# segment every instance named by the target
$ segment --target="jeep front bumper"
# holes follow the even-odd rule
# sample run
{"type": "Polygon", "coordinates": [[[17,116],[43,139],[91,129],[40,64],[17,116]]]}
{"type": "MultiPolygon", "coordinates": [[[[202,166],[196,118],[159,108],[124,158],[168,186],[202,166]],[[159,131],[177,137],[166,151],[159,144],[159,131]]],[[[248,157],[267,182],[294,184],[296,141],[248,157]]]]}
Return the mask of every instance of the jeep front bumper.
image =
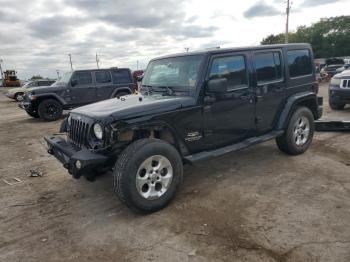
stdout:
{"type": "Polygon", "coordinates": [[[94,171],[94,169],[101,167],[105,164],[108,158],[106,156],[92,152],[87,149],[81,149],[70,143],[61,137],[57,136],[46,136],[44,138],[47,143],[48,147],[48,153],[55,156],[63,165],[74,178],[78,178],[82,175],[89,174],[94,171]]]}

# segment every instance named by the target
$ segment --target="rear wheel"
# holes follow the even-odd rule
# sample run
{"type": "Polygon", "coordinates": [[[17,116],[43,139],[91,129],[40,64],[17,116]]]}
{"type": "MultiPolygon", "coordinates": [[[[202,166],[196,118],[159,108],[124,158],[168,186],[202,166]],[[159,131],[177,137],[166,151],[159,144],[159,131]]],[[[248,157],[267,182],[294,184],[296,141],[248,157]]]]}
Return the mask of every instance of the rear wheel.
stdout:
{"type": "Polygon", "coordinates": [[[62,105],[56,100],[52,99],[48,99],[41,102],[38,107],[39,117],[46,121],[54,121],[59,119],[62,115],[63,110],[62,105]]]}
{"type": "Polygon", "coordinates": [[[293,155],[298,155],[303,153],[307,150],[311,143],[313,138],[314,130],[314,118],[312,112],[306,107],[298,107],[294,112],[290,119],[284,134],[276,139],[276,143],[280,150],[288,154],[293,155]]]}
{"type": "Polygon", "coordinates": [[[16,93],[14,97],[17,102],[19,102],[23,101],[23,97],[24,93],[20,92],[21,93],[16,93]]]}
{"type": "Polygon", "coordinates": [[[119,198],[130,207],[137,210],[145,212],[153,212],[163,208],[170,202],[175,195],[177,189],[182,179],[183,171],[182,160],[177,150],[171,145],[164,141],[156,139],[141,139],[132,144],[122,152],[117,161],[114,170],[114,189],[119,198]]]}
{"type": "Polygon", "coordinates": [[[121,92],[117,92],[114,97],[119,98],[123,96],[129,95],[130,93],[126,91],[119,91],[121,92]]]}

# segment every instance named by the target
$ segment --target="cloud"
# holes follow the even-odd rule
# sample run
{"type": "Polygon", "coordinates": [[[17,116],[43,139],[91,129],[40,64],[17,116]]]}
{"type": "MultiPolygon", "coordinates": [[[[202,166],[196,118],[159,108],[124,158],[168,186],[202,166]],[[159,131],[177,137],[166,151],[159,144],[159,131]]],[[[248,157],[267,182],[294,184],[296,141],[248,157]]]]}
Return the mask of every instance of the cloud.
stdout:
{"type": "Polygon", "coordinates": [[[258,2],[249,8],[244,12],[244,16],[247,18],[262,17],[269,16],[273,16],[280,15],[283,13],[281,12],[273,6],[265,3],[264,1],[260,1],[258,2]]]}
{"type": "Polygon", "coordinates": [[[305,0],[302,4],[302,6],[307,7],[312,7],[328,4],[330,4],[343,1],[344,0],[305,0]]]}

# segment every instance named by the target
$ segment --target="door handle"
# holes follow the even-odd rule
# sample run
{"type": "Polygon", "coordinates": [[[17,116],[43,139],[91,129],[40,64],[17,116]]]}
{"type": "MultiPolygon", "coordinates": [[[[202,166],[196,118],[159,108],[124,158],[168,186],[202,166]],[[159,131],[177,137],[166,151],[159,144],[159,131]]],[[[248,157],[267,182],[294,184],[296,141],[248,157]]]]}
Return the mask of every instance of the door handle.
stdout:
{"type": "Polygon", "coordinates": [[[251,95],[243,95],[239,97],[241,98],[240,99],[245,101],[251,99],[251,95]]]}
{"type": "Polygon", "coordinates": [[[274,89],[276,93],[277,92],[283,92],[284,90],[284,88],[283,87],[279,87],[274,89]]]}

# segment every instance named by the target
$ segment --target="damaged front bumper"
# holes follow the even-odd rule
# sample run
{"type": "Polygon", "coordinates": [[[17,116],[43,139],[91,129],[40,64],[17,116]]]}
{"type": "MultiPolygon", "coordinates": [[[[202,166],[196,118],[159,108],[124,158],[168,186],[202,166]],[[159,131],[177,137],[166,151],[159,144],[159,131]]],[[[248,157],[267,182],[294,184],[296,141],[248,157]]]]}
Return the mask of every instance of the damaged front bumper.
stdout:
{"type": "Polygon", "coordinates": [[[83,175],[89,175],[97,169],[104,166],[108,159],[109,158],[101,154],[95,153],[87,149],[83,148],[79,148],[72,144],[68,142],[63,138],[59,136],[46,136],[44,138],[47,143],[48,147],[48,153],[56,157],[63,165],[74,178],[78,178],[83,175]]]}

